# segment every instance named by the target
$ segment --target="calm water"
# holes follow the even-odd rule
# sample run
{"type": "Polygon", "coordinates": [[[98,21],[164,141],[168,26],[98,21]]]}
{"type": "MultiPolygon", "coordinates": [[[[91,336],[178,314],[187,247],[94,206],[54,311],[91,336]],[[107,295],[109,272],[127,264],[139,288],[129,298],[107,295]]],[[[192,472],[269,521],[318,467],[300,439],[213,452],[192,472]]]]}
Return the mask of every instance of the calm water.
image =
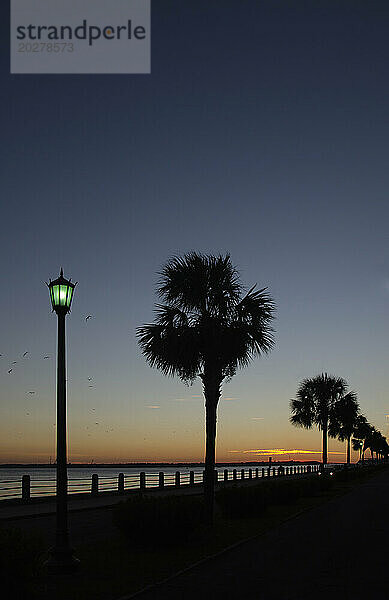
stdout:
{"type": "MultiPolygon", "coordinates": [[[[114,490],[118,487],[118,473],[124,473],[125,483],[125,489],[139,488],[140,471],[146,472],[146,487],[158,486],[158,472],[163,471],[165,475],[165,485],[174,485],[176,471],[180,472],[182,484],[189,483],[189,473],[192,469],[195,474],[195,482],[202,482],[203,467],[182,466],[178,467],[155,467],[149,466],[144,468],[135,467],[83,468],[72,467],[68,469],[68,488],[70,493],[91,492],[92,474],[97,474],[99,481],[99,491],[114,490]]],[[[22,475],[30,475],[31,481],[31,496],[55,495],[56,467],[38,468],[21,468],[0,468],[0,500],[8,498],[20,498],[22,490],[22,475]]],[[[246,479],[248,475],[249,467],[237,464],[229,467],[229,478],[232,479],[232,469],[235,468],[238,472],[238,479],[241,471],[244,467],[246,479]]],[[[219,478],[226,467],[218,467],[219,478]]],[[[254,477],[256,467],[250,467],[253,471],[254,477]]],[[[272,467],[278,467],[276,463],[272,463],[272,467]]],[[[261,465],[258,472],[261,477],[261,465]]]]}

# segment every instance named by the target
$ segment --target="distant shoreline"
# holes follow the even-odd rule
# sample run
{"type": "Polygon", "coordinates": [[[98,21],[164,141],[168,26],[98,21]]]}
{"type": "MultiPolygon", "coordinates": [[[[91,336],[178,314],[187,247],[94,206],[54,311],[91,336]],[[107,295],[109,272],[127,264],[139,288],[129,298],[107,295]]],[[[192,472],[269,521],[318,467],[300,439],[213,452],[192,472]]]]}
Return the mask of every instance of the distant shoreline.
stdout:
{"type": "MultiPolygon", "coordinates": [[[[185,462],[175,463],[144,462],[142,463],[68,463],[68,468],[116,468],[120,467],[125,468],[132,468],[136,469],[148,467],[204,467],[204,462],[190,463],[183,463],[185,462]]],[[[237,462],[230,462],[216,463],[216,467],[227,467],[244,465],[247,466],[267,466],[275,464],[279,465],[308,464],[321,464],[320,461],[278,461],[272,460],[271,462],[267,461],[237,462]]],[[[5,463],[0,464],[0,468],[54,468],[56,467],[55,463],[50,464],[48,463],[5,463]]]]}

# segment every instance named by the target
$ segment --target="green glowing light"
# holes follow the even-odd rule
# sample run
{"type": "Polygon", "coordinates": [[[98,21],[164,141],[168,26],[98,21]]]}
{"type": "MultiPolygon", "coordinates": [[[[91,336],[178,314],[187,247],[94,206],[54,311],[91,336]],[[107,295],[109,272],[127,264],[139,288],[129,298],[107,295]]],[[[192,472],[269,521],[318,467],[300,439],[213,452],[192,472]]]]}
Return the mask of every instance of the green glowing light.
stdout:
{"type": "Polygon", "coordinates": [[[58,310],[69,312],[75,285],[64,278],[61,269],[61,273],[59,278],[53,281],[48,284],[52,306],[53,310],[57,311],[58,310]]]}

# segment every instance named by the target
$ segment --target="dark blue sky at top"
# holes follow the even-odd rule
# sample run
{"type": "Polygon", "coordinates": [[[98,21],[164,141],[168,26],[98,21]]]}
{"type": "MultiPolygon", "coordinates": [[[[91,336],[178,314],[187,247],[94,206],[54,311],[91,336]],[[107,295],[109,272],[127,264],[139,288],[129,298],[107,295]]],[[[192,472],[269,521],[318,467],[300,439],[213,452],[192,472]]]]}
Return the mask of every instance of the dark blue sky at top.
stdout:
{"type": "MultiPolygon", "coordinates": [[[[140,404],[143,390],[154,395],[164,378],[149,371],[138,351],[133,331],[137,325],[152,318],[156,272],[170,255],[194,249],[205,252],[230,252],[246,284],[268,285],[278,305],[277,350],[257,370],[238,377],[239,386],[265,387],[267,396],[276,384],[273,402],[285,422],[288,416],[288,400],[294,393],[299,379],[325,369],[348,378],[372,417],[385,412],[389,285],[388,227],[389,51],[389,5],[386,1],[162,0],[152,2],[152,75],[10,75],[8,47],[1,53],[1,127],[2,209],[0,245],[2,296],[0,353],[16,356],[28,346],[44,354],[46,338],[53,351],[55,330],[43,281],[56,275],[60,266],[79,283],[70,322],[74,368],[88,360],[88,366],[99,366],[111,382],[130,378],[140,404]],[[83,320],[86,313],[95,315],[94,340],[87,338],[83,320]]],[[[0,11],[3,39],[8,37],[8,12],[3,2],[0,11]]],[[[17,387],[6,389],[10,397],[17,394],[17,387]]]]}

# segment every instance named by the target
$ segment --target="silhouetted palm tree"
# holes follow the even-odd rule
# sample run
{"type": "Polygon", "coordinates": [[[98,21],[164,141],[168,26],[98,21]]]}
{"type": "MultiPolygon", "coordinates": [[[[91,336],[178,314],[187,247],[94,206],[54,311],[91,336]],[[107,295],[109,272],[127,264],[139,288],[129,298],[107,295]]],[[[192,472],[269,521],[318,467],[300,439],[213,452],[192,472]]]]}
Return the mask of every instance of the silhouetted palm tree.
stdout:
{"type": "Polygon", "coordinates": [[[359,453],[359,461],[361,461],[362,456],[363,444],[363,440],[356,438],[352,438],[351,443],[352,441],[352,447],[354,451],[358,451],[359,453]]]}
{"type": "Polygon", "coordinates": [[[332,417],[329,423],[328,433],[330,437],[336,437],[341,441],[347,441],[347,457],[346,462],[350,465],[350,441],[357,423],[357,417],[359,413],[359,406],[355,392],[350,391],[335,403],[332,417]]]}
{"type": "Polygon", "coordinates": [[[371,453],[371,458],[374,462],[374,452],[376,455],[376,460],[382,459],[388,455],[389,447],[385,436],[373,426],[369,424],[367,420],[363,415],[359,415],[357,420],[358,424],[354,431],[353,445],[354,449],[358,449],[360,452],[360,457],[364,462],[364,454],[367,449],[369,449],[371,453]]]}
{"type": "Polygon", "coordinates": [[[376,451],[377,459],[382,460],[383,460],[388,457],[387,456],[389,452],[389,445],[385,436],[383,436],[379,431],[378,433],[378,437],[376,445],[376,451]]]}
{"type": "Polygon", "coordinates": [[[201,377],[205,399],[206,423],[205,479],[204,489],[207,521],[211,525],[213,520],[215,453],[217,409],[223,380],[233,376],[238,368],[246,367],[252,359],[270,351],[274,343],[270,324],[274,316],[274,303],[264,288],[255,291],[255,285],[244,295],[238,272],[232,263],[229,255],[210,256],[191,252],[181,257],[172,257],[163,268],[157,294],[166,303],[157,305],[155,322],[138,327],[137,333],[142,351],[150,365],[159,369],[166,375],[178,375],[183,381],[192,383],[196,377],[201,377]]]}
{"type": "Polygon", "coordinates": [[[347,384],[345,380],[326,373],[323,373],[312,378],[306,378],[301,382],[297,391],[296,398],[291,400],[291,407],[292,415],[290,418],[291,423],[299,427],[310,429],[313,425],[317,425],[322,432],[323,440],[323,446],[322,457],[323,465],[327,464],[327,439],[329,424],[333,418],[334,408],[337,401],[346,394],[347,384]]]}
{"type": "Polygon", "coordinates": [[[378,439],[379,433],[374,426],[370,426],[370,430],[365,440],[365,448],[370,450],[372,463],[373,461],[374,463],[374,453],[379,442],[378,439]]]}
{"type": "Polygon", "coordinates": [[[357,416],[356,423],[353,433],[352,445],[354,450],[359,450],[360,456],[360,460],[364,461],[364,454],[367,448],[366,441],[369,435],[371,430],[371,426],[364,415],[361,414],[357,416]]]}
{"type": "Polygon", "coordinates": [[[374,427],[372,427],[366,439],[366,447],[370,449],[371,453],[372,461],[374,460],[374,454],[375,452],[377,463],[380,458],[382,458],[385,453],[387,449],[387,444],[386,437],[382,435],[380,431],[379,431],[374,427]]]}

